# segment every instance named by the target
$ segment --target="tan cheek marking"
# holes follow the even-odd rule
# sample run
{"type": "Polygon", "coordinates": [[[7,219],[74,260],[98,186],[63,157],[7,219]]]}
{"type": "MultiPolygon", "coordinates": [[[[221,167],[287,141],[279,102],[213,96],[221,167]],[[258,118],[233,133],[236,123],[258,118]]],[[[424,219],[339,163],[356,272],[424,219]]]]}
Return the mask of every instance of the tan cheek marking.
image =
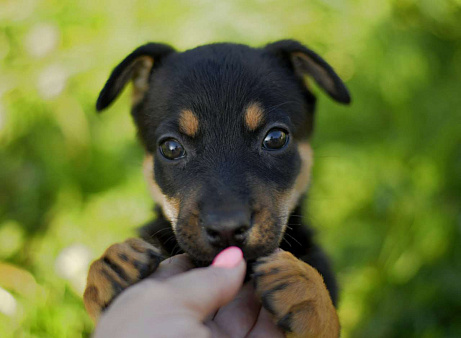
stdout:
{"type": "Polygon", "coordinates": [[[197,117],[191,110],[187,109],[181,112],[179,120],[179,125],[180,131],[189,136],[192,137],[196,135],[198,131],[199,127],[199,122],[197,117]]]}
{"type": "Polygon", "coordinates": [[[298,150],[300,154],[302,163],[300,172],[295,182],[294,189],[297,192],[301,194],[305,192],[307,188],[310,181],[311,176],[311,172],[313,161],[313,151],[310,144],[306,142],[303,142],[298,145],[298,150]]]}
{"type": "Polygon", "coordinates": [[[250,131],[254,131],[256,129],[260,126],[264,119],[264,113],[262,108],[260,104],[255,102],[256,103],[252,103],[246,108],[245,115],[245,122],[246,126],[250,131]]]}
{"type": "Polygon", "coordinates": [[[253,207],[255,211],[254,215],[253,224],[248,239],[248,245],[253,246],[260,245],[264,245],[267,243],[271,243],[277,239],[275,235],[274,228],[280,224],[286,224],[288,215],[283,215],[278,212],[280,204],[277,198],[278,193],[276,189],[267,184],[257,177],[250,175],[248,177],[248,181],[252,182],[252,191],[256,199],[255,203],[253,207]],[[277,215],[273,214],[274,210],[277,215]]]}
{"type": "Polygon", "coordinates": [[[149,75],[153,65],[153,58],[146,56],[138,58],[135,62],[132,67],[134,67],[132,79],[133,85],[132,97],[132,101],[133,105],[135,105],[142,101],[148,89],[149,85],[149,75]]]}
{"type": "Polygon", "coordinates": [[[180,201],[176,198],[169,197],[163,194],[154,179],[153,171],[154,167],[153,163],[153,157],[151,154],[147,154],[144,160],[143,165],[143,172],[145,180],[150,191],[151,195],[155,202],[159,203],[166,217],[172,224],[174,230],[178,218],[179,212],[180,201]]]}
{"type": "Polygon", "coordinates": [[[286,193],[280,195],[282,201],[281,202],[285,212],[289,213],[294,210],[302,194],[306,192],[310,181],[312,164],[313,164],[313,152],[311,147],[308,142],[301,142],[298,146],[298,151],[300,155],[301,159],[301,167],[300,172],[298,176],[295,181],[293,188],[286,193]]]}
{"type": "Polygon", "coordinates": [[[260,212],[255,214],[254,225],[252,230],[249,235],[248,242],[251,245],[258,245],[262,244],[271,237],[270,225],[272,224],[271,215],[267,208],[263,208],[260,212]]]}
{"type": "Polygon", "coordinates": [[[168,220],[172,223],[173,229],[174,231],[176,228],[176,226],[179,213],[179,208],[180,204],[179,199],[173,198],[169,198],[165,196],[162,204],[162,208],[165,215],[168,220]]]}

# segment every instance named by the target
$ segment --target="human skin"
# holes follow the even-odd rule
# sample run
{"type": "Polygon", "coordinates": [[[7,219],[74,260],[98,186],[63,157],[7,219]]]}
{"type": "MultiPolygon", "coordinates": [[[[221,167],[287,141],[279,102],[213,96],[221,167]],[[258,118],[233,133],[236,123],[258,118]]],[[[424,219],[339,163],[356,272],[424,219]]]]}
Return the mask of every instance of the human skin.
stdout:
{"type": "Polygon", "coordinates": [[[94,338],[110,337],[257,337],[284,337],[283,333],[274,325],[268,312],[262,307],[256,296],[251,282],[242,285],[246,269],[241,250],[235,247],[230,247],[221,252],[210,267],[195,269],[187,254],[177,255],[162,262],[154,274],[124,291],[109,307],[102,316],[96,328],[94,338]]]}

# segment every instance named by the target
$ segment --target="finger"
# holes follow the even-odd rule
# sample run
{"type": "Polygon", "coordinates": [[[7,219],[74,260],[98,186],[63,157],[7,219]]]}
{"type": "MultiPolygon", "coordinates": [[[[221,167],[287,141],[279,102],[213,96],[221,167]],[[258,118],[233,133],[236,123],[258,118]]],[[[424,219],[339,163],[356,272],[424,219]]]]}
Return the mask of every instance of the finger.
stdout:
{"type": "Polygon", "coordinates": [[[256,296],[252,282],[250,282],[245,284],[234,299],[230,303],[219,309],[213,320],[222,330],[232,337],[244,337],[255,324],[260,311],[261,305],[256,296]]]}
{"type": "Polygon", "coordinates": [[[186,273],[170,278],[167,283],[172,287],[176,289],[182,300],[192,312],[193,316],[200,320],[205,319],[207,315],[223,306],[233,299],[238,292],[242,285],[246,269],[246,264],[243,258],[242,251],[236,247],[230,247],[221,252],[210,267],[206,268],[195,269],[186,273]]]}
{"type": "Polygon", "coordinates": [[[266,310],[262,307],[255,325],[251,331],[247,336],[249,338],[264,338],[268,337],[279,338],[284,338],[285,336],[282,330],[275,325],[271,316],[266,310]]]}
{"type": "Polygon", "coordinates": [[[161,262],[159,266],[155,272],[148,277],[158,280],[164,280],[166,279],[193,269],[195,267],[190,257],[186,254],[181,254],[169,258],[161,262]]]}

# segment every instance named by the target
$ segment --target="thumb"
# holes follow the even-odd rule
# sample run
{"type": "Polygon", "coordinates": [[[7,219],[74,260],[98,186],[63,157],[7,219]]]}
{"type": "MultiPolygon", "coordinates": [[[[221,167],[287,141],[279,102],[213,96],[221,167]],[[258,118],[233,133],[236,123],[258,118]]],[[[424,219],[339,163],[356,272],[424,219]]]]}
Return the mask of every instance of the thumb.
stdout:
{"type": "Polygon", "coordinates": [[[167,282],[172,286],[178,290],[178,294],[181,294],[181,298],[188,308],[193,311],[193,315],[200,320],[204,320],[210,313],[212,313],[229,302],[235,297],[242,286],[246,269],[246,264],[244,260],[242,251],[236,247],[229,247],[217,255],[210,267],[196,269],[172,278],[167,282]]]}

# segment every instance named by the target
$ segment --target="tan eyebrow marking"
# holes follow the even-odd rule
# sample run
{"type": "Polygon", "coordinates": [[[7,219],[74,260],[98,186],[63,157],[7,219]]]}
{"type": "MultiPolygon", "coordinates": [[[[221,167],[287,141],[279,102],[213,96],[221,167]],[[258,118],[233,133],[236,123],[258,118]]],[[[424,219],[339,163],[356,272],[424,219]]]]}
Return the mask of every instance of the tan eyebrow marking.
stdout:
{"type": "Polygon", "coordinates": [[[197,117],[191,110],[187,109],[186,109],[181,112],[179,120],[179,125],[180,131],[189,136],[192,137],[196,135],[198,131],[199,126],[199,122],[197,117]]]}
{"type": "Polygon", "coordinates": [[[246,126],[250,131],[254,131],[256,129],[260,126],[264,119],[264,113],[262,108],[260,104],[256,102],[252,102],[246,109],[245,114],[245,122],[246,126]]]}

